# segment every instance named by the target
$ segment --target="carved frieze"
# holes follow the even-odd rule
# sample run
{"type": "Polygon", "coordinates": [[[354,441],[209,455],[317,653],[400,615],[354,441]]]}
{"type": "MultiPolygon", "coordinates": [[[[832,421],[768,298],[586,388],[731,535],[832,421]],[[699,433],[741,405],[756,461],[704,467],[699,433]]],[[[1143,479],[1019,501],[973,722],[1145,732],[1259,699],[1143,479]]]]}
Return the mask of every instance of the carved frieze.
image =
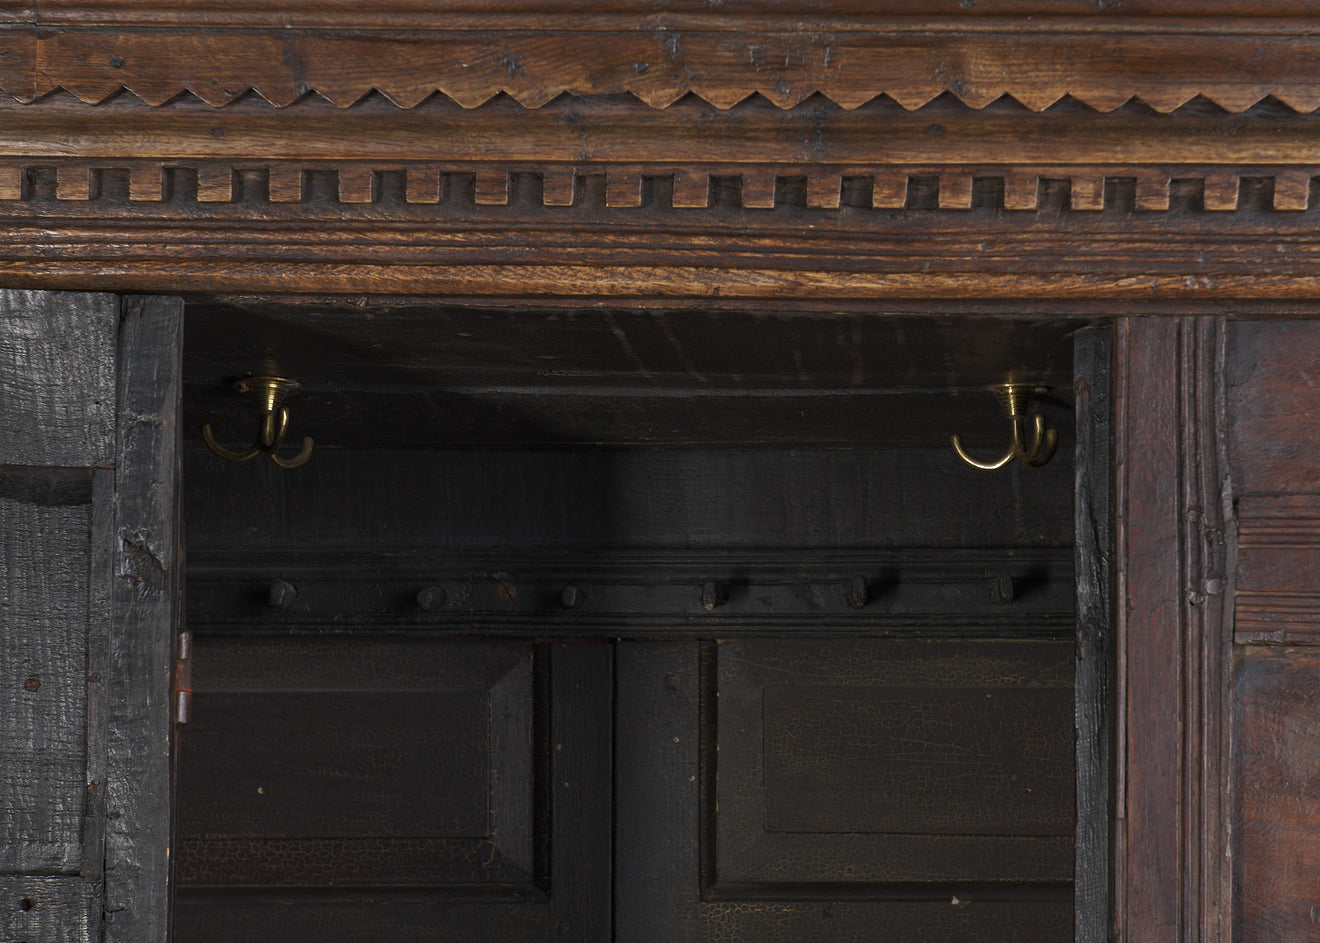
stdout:
{"type": "Polygon", "coordinates": [[[389,292],[661,299],[806,297],[821,305],[973,293],[988,298],[1115,296],[1177,301],[1225,294],[1270,302],[1316,297],[1312,213],[1319,97],[1320,25],[1295,4],[1215,5],[1125,6],[1124,17],[1099,16],[1089,3],[963,2],[955,16],[934,0],[906,0],[880,16],[847,1],[808,19],[778,3],[670,4],[662,15],[627,0],[610,0],[586,14],[554,4],[374,2],[352,12],[309,0],[276,13],[186,0],[167,9],[119,0],[60,2],[0,12],[0,271],[1,283],[136,290],[389,292]]]}
{"type": "Polygon", "coordinates": [[[54,11],[11,14],[0,39],[0,89],[27,103],[61,88],[92,104],[125,89],[156,105],[188,92],[217,107],[253,92],[282,107],[313,91],[346,108],[375,90],[407,109],[438,92],[470,109],[503,94],[532,109],[568,95],[627,95],[660,110],[690,95],[725,110],[755,94],[787,109],[819,96],[847,110],[884,96],[913,110],[946,93],[977,110],[1006,96],[1036,112],[1067,96],[1106,113],[1134,99],[1164,114],[1200,96],[1235,114],[1270,97],[1303,114],[1320,106],[1313,65],[1320,57],[1315,21],[1252,7],[1253,17],[1221,17],[1182,9],[1156,16],[1104,16],[1103,5],[1078,3],[1032,13],[1033,4],[1000,4],[1003,15],[967,16],[976,4],[909,3],[882,16],[837,3],[806,16],[778,4],[688,4],[657,14],[646,4],[612,4],[588,14],[548,4],[514,4],[487,14],[397,2],[369,4],[352,16],[326,5],[304,4],[277,15],[241,7],[219,13],[190,3],[175,11],[128,3],[54,5],[54,11]]]}

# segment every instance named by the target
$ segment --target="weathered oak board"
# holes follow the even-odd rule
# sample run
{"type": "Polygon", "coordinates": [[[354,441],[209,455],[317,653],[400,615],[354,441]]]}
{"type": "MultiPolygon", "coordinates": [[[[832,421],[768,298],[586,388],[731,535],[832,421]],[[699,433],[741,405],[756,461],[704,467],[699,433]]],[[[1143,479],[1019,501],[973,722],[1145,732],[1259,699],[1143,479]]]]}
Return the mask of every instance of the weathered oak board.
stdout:
{"type": "Polygon", "coordinates": [[[77,874],[82,867],[84,818],[90,811],[86,774],[88,601],[92,532],[90,471],[27,470],[0,474],[0,580],[4,598],[5,656],[0,662],[0,684],[4,693],[4,725],[0,749],[0,820],[4,821],[5,839],[0,845],[0,871],[77,874]]]}
{"type": "Polygon", "coordinates": [[[106,774],[104,747],[104,634],[109,620],[108,523],[114,502],[105,468],[115,455],[117,300],[114,296],[0,291],[0,539],[0,901],[0,936],[6,939],[90,943],[101,940],[106,774]]]}
{"type": "Polygon", "coordinates": [[[1320,657],[1312,650],[1250,646],[1239,649],[1235,671],[1235,804],[1233,815],[1235,846],[1239,856],[1236,887],[1240,938],[1267,943],[1312,938],[1316,926],[1315,891],[1320,852],[1316,822],[1320,820],[1320,754],[1316,749],[1315,726],[1320,704],[1320,657]]]}

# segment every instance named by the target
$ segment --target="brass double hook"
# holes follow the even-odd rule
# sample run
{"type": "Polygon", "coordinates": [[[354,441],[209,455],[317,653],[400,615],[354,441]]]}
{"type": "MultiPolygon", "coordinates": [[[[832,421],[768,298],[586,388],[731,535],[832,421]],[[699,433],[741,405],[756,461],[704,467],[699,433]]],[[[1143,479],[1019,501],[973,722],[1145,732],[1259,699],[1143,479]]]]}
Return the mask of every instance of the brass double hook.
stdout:
{"type": "Polygon", "coordinates": [[[1009,451],[995,462],[979,462],[965,451],[960,434],[954,434],[951,438],[954,449],[962,460],[973,467],[984,470],[993,470],[1003,467],[1016,459],[1031,467],[1041,467],[1051,460],[1057,447],[1057,432],[1046,428],[1044,415],[1027,413],[1027,408],[1032,396],[1046,392],[1046,388],[1024,383],[1011,382],[988,387],[989,391],[995,393],[1011,426],[1011,443],[1009,451]]]}
{"type": "Polygon", "coordinates": [[[313,447],[313,438],[304,436],[301,448],[292,458],[282,458],[277,453],[284,443],[289,417],[288,410],[283,407],[284,398],[300,389],[300,384],[296,381],[279,377],[263,376],[239,378],[233,385],[234,391],[249,395],[260,410],[258,437],[251,446],[241,451],[229,449],[217,444],[209,423],[203,425],[201,432],[205,443],[211,451],[222,458],[237,462],[247,461],[261,454],[266,454],[280,467],[290,469],[304,464],[310,457],[313,447]]]}

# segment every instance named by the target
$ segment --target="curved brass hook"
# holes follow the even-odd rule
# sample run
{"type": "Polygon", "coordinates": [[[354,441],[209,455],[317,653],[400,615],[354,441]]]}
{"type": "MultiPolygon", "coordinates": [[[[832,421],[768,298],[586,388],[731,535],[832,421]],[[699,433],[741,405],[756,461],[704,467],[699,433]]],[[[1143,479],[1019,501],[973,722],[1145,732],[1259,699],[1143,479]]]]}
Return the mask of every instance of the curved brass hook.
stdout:
{"type": "Polygon", "coordinates": [[[990,387],[989,391],[996,393],[1011,427],[1011,443],[1008,452],[994,462],[982,462],[969,455],[965,449],[960,434],[951,435],[953,447],[961,459],[973,467],[984,470],[994,470],[1005,466],[1016,459],[1031,467],[1042,467],[1053,457],[1057,447],[1057,432],[1046,428],[1044,416],[1040,414],[1028,415],[1027,407],[1033,395],[1045,392],[1045,388],[1023,383],[1006,383],[990,387]],[[1029,422],[1031,426],[1029,437],[1026,430],[1029,422]]]}
{"type": "Polygon", "coordinates": [[[212,452],[224,459],[237,462],[247,461],[263,453],[267,455],[279,466],[288,469],[295,468],[305,463],[310,457],[314,445],[312,437],[304,437],[299,453],[290,458],[282,458],[277,453],[282,446],[286,435],[289,416],[282,404],[285,397],[299,390],[301,385],[296,381],[278,377],[243,377],[233,384],[234,391],[249,394],[261,412],[257,439],[246,449],[241,451],[229,449],[216,443],[210,423],[204,424],[201,431],[203,440],[212,452]]]}

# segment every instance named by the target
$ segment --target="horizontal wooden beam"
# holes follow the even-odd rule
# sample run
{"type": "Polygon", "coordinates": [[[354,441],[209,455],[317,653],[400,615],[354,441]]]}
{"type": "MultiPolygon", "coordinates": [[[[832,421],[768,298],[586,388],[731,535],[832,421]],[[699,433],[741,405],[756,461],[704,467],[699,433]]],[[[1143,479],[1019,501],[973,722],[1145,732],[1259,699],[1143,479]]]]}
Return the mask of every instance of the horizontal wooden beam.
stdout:
{"type": "Polygon", "coordinates": [[[629,98],[563,99],[533,110],[503,98],[472,110],[439,96],[408,110],[374,95],[345,110],[316,95],[282,108],[251,98],[217,109],[191,96],[157,108],[129,96],[91,107],[61,92],[32,106],[0,101],[0,159],[187,162],[365,162],[387,167],[407,163],[553,164],[624,166],[639,163],[831,166],[845,173],[849,167],[981,165],[987,166],[1204,165],[1221,169],[1270,164],[1313,166],[1320,137],[1320,119],[1259,109],[1237,115],[1194,108],[1162,116],[1135,105],[1106,114],[1074,107],[1038,113],[1007,101],[978,112],[945,98],[913,113],[884,100],[848,111],[823,101],[785,111],[756,98],[724,111],[691,99],[660,112],[629,98]]]}
{"type": "Polygon", "coordinates": [[[86,189],[62,193],[54,175],[18,168],[20,199],[0,200],[0,285],[173,292],[360,293],[575,299],[619,297],[654,305],[678,299],[763,299],[803,305],[911,298],[1205,300],[1308,301],[1320,283],[1320,251],[1307,187],[1294,186],[1281,209],[1274,183],[1292,171],[1241,179],[1237,209],[1226,212],[1203,195],[1204,180],[1133,171],[1114,177],[1096,168],[1062,180],[1038,168],[1035,209],[1010,209],[1008,196],[1023,204],[1021,178],[964,172],[937,177],[882,174],[842,181],[839,207],[807,205],[813,191],[794,175],[761,177],[758,204],[743,206],[738,177],[690,172],[681,205],[671,177],[633,177],[642,206],[611,205],[610,174],[581,177],[555,191],[574,205],[546,206],[535,177],[509,175],[501,200],[478,201],[471,174],[437,173],[429,189],[412,172],[357,173],[350,188],[321,171],[287,175],[277,198],[266,172],[222,166],[205,178],[187,168],[167,169],[159,199],[133,200],[131,172],[103,171],[73,175],[86,189]],[[946,199],[944,177],[957,184],[946,199]]]}
{"type": "Polygon", "coordinates": [[[928,552],[906,549],[831,554],[827,560],[774,550],[744,551],[738,567],[731,567],[726,554],[686,551],[657,568],[655,555],[619,552],[607,564],[588,557],[493,554],[456,563],[452,554],[383,561],[368,574],[341,554],[277,554],[261,560],[223,550],[199,551],[189,570],[189,626],[201,633],[241,632],[273,628],[343,633],[345,618],[369,632],[392,626],[417,631],[470,633],[476,625],[516,634],[544,634],[554,623],[570,623],[584,633],[646,634],[661,625],[678,634],[726,633],[796,631],[980,634],[1025,633],[1039,637],[1070,637],[1074,626],[1071,551],[1026,548],[1009,553],[956,549],[928,552]],[[267,604],[267,586],[282,580],[297,588],[294,600],[279,607],[267,604]],[[1019,597],[1013,596],[1014,581],[1035,588],[1019,597]]]}
{"type": "Polygon", "coordinates": [[[1001,27],[1005,21],[1023,20],[1040,30],[1061,22],[1072,27],[1109,31],[1156,18],[1164,27],[1214,24],[1250,18],[1259,31],[1284,28],[1274,22],[1315,16],[1314,4],[1300,0],[1125,0],[1119,15],[1093,0],[996,0],[961,6],[953,14],[943,0],[889,0],[881,12],[869,0],[835,0],[815,15],[803,16],[800,4],[759,0],[726,0],[715,6],[701,0],[677,0],[665,4],[663,16],[654,13],[654,4],[632,0],[598,0],[588,6],[574,0],[449,0],[439,5],[421,0],[371,0],[350,4],[328,0],[289,0],[276,8],[259,0],[154,0],[18,0],[5,6],[0,22],[38,26],[85,26],[102,25],[350,29],[525,29],[536,26],[580,28],[610,24],[621,28],[655,22],[677,27],[735,27],[750,20],[783,28],[812,27],[828,22],[868,27],[921,24],[924,28],[971,30],[1001,27]]]}
{"type": "Polygon", "coordinates": [[[6,9],[0,34],[0,88],[22,101],[34,101],[62,87],[86,102],[101,102],[125,89],[156,105],[188,91],[214,106],[234,102],[250,90],[283,107],[314,91],[345,108],[375,89],[407,109],[440,92],[469,108],[504,94],[533,109],[564,95],[632,95],[652,108],[665,108],[691,94],[719,108],[730,108],[755,93],[785,109],[819,96],[851,109],[884,95],[911,110],[947,94],[976,109],[1007,96],[1038,112],[1067,97],[1106,112],[1135,98],[1165,113],[1199,97],[1237,113],[1269,97],[1303,114],[1320,107],[1320,86],[1315,82],[1320,43],[1314,12],[1280,6],[1281,18],[1228,6],[1238,17],[1106,16],[1067,15],[955,17],[919,13],[879,18],[848,6],[810,19],[745,6],[713,16],[696,7],[661,15],[636,5],[616,5],[612,15],[569,14],[557,4],[508,6],[502,13],[461,17],[414,3],[369,4],[350,12],[346,5],[310,5],[276,14],[255,5],[136,8],[113,2],[64,5],[63,10],[6,9]]]}
{"type": "Polygon", "coordinates": [[[1068,304],[1104,300],[1132,303],[1290,303],[1273,313],[1317,313],[1312,301],[1320,295],[1320,274],[1255,276],[1248,273],[1207,279],[1184,274],[1094,273],[1085,271],[1009,273],[919,271],[915,265],[893,272],[840,272],[834,267],[788,271],[766,267],[731,269],[710,266],[483,264],[446,266],[294,261],[269,262],[178,257],[174,247],[159,245],[138,248],[140,255],[88,260],[28,257],[0,261],[0,286],[155,292],[443,296],[457,303],[487,300],[578,306],[613,302],[641,306],[672,306],[685,301],[701,301],[705,307],[757,302],[772,308],[798,310],[863,306],[909,300],[1011,302],[1031,297],[1033,306],[1068,304]]]}
{"type": "Polygon", "coordinates": [[[976,295],[983,298],[1306,301],[1320,276],[1312,216],[1320,119],[1266,105],[1235,116],[1201,102],[1165,116],[1133,104],[1106,114],[1072,103],[1040,113],[1007,101],[977,111],[946,97],[913,113],[883,100],[848,111],[821,99],[785,111],[762,99],[722,111],[692,99],[658,111],[627,97],[566,98],[533,110],[505,98],[472,110],[438,97],[408,110],[376,95],[345,109],[313,94],[284,109],[250,97],[218,109],[192,97],[155,107],[129,95],[91,106],[61,92],[30,105],[0,102],[0,285],[147,291],[447,294],[464,297],[625,298],[648,304],[717,297],[818,304],[976,295]]]}

